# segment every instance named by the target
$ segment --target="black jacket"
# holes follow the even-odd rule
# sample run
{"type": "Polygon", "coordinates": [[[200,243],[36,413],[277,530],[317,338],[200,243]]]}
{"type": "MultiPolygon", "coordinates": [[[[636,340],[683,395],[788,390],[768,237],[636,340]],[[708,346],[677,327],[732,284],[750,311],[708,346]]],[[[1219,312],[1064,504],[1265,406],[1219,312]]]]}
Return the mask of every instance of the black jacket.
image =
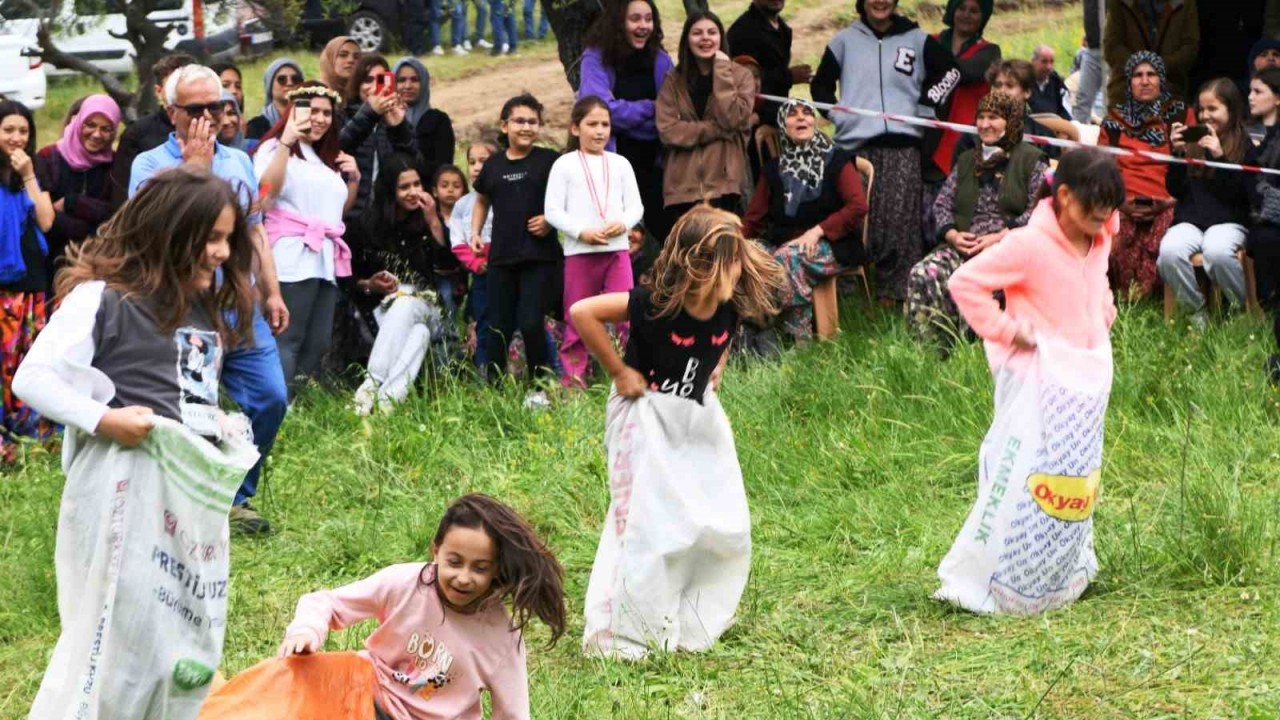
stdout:
{"type": "Polygon", "coordinates": [[[405,121],[396,126],[388,126],[369,104],[357,102],[348,106],[345,120],[339,136],[341,149],[355,158],[361,175],[356,201],[347,216],[359,215],[367,207],[370,199],[374,177],[374,158],[376,153],[379,166],[386,165],[394,154],[403,154],[414,160],[415,165],[420,163],[412,125],[405,121]]]}
{"type": "MultiPolygon", "coordinates": [[[[1181,164],[1169,164],[1166,177],[1166,187],[1172,197],[1176,199],[1173,224],[1190,223],[1203,231],[1214,225],[1232,223],[1248,226],[1250,222],[1250,186],[1256,175],[1235,171],[1216,169],[1206,176],[1194,176],[1189,173],[1189,167],[1181,164]]],[[[1255,164],[1258,152],[1251,147],[1244,160],[1244,164],[1255,164]]]]}
{"type": "Polygon", "coordinates": [[[127,200],[132,164],[137,155],[155,148],[165,143],[174,128],[165,110],[160,109],[128,126],[121,135],[116,151],[111,172],[111,200],[112,210],[118,209],[127,200]]]}
{"type": "Polygon", "coordinates": [[[449,116],[441,110],[431,108],[419,118],[415,131],[417,149],[421,156],[422,180],[425,186],[431,183],[437,169],[442,165],[453,164],[456,142],[454,130],[449,116]]]}
{"type": "Polygon", "coordinates": [[[1038,85],[1033,83],[1032,92],[1028,102],[1031,113],[1050,113],[1070,121],[1070,115],[1065,106],[1066,90],[1065,85],[1060,75],[1055,70],[1050,76],[1043,90],[1038,85]]]}
{"type": "MultiPolygon", "coordinates": [[[[778,16],[778,28],[774,28],[765,12],[753,2],[748,8],[730,27],[727,34],[729,51],[733,57],[744,55],[750,56],[759,63],[761,75],[760,81],[762,94],[789,96],[793,84],[790,72],[792,37],[792,29],[778,16]]],[[[765,103],[759,113],[762,125],[776,126],[776,117],[779,107],[778,103],[765,103]]]]}

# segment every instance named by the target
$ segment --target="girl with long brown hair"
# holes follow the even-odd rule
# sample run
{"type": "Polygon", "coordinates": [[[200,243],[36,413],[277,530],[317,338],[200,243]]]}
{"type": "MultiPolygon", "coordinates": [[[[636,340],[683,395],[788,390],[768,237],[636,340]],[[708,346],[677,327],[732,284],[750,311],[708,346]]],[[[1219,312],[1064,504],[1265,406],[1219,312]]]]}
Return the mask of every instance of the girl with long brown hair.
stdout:
{"type": "Polygon", "coordinates": [[[703,205],[690,210],[675,226],[654,266],[650,282],[627,293],[603,294],[574,303],[569,314],[584,342],[615,380],[605,416],[611,504],[586,596],[584,651],[629,659],[644,656],[651,648],[696,650],[708,648],[731,622],[745,584],[750,563],[750,522],[732,432],[715,393],[741,318],[761,321],[778,312],[777,299],[783,285],[783,270],[764,249],[743,238],[739,221],[735,215],[703,205]],[[624,357],[614,349],[604,324],[630,322],[630,333],[624,357]]]}
{"type": "MultiPolygon", "coordinates": [[[[1250,212],[1248,186],[1252,176],[1236,171],[1224,171],[1206,167],[1171,164],[1167,169],[1166,186],[1176,201],[1172,225],[1160,241],[1157,268],[1164,283],[1173,289],[1179,305],[1191,315],[1195,324],[1202,327],[1206,322],[1206,300],[1199,287],[1191,261],[1192,255],[1201,254],[1205,271],[1238,309],[1245,305],[1245,275],[1237,254],[1246,244],[1250,212]]],[[[1234,163],[1252,164],[1253,146],[1246,129],[1246,104],[1235,82],[1225,77],[1206,82],[1197,96],[1197,128],[1173,122],[1171,136],[1174,153],[1197,159],[1234,163]]]]}
{"type": "Polygon", "coordinates": [[[322,650],[328,632],[375,618],[379,622],[359,656],[372,664],[377,685],[373,692],[377,717],[392,720],[422,720],[441,717],[481,717],[481,690],[489,690],[492,717],[528,718],[530,714],[524,631],[534,616],[549,627],[553,644],[566,629],[562,566],[526,520],[513,509],[485,494],[469,494],[452,502],[441,519],[431,545],[432,562],[411,562],[389,566],[362,580],[340,588],[306,594],[298,601],[296,614],[279,649],[280,658],[322,650]]]}

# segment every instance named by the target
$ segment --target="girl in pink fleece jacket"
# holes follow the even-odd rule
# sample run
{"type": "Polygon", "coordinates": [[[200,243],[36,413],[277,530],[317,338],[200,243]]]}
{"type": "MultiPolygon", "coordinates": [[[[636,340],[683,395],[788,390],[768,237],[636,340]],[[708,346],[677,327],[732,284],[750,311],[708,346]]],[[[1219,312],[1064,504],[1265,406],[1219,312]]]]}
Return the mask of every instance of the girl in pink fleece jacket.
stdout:
{"type": "Polygon", "coordinates": [[[1124,185],[1113,157],[1099,151],[1082,149],[1064,153],[1054,174],[1051,197],[1040,200],[1026,226],[1009,232],[1002,241],[963,265],[951,278],[948,286],[956,305],[975,333],[984,340],[990,365],[996,370],[1018,350],[1035,346],[1035,336],[1051,336],[1076,347],[1093,348],[1105,343],[1117,312],[1106,274],[1112,239],[1120,224],[1116,210],[1124,200],[1124,185]],[[992,295],[1001,289],[1005,295],[1005,309],[992,295]]]}
{"type": "Polygon", "coordinates": [[[481,720],[481,690],[489,690],[493,720],[527,720],[530,716],[526,658],[522,631],[534,614],[551,628],[553,643],[566,629],[562,567],[524,519],[511,509],[486,495],[472,494],[455,500],[442,518],[432,544],[433,562],[392,565],[365,579],[343,587],[302,596],[279,652],[281,657],[321,650],[330,629],[342,629],[375,617],[379,624],[360,653],[373,664],[378,685],[374,695],[378,720],[481,720]],[[504,605],[509,599],[512,613],[504,605]]]}

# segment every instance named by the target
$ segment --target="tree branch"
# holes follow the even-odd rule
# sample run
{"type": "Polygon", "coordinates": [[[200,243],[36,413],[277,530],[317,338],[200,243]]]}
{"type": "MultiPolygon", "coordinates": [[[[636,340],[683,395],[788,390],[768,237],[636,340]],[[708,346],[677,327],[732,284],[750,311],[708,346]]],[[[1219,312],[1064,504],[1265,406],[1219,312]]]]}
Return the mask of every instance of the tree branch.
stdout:
{"type": "Polygon", "coordinates": [[[89,76],[101,83],[106,91],[121,108],[126,110],[133,105],[135,94],[126,87],[112,74],[99,68],[91,62],[63,52],[52,41],[47,20],[42,20],[37,31],[37,39],[42,60],[56,67],[73,70],[89,76]]]}

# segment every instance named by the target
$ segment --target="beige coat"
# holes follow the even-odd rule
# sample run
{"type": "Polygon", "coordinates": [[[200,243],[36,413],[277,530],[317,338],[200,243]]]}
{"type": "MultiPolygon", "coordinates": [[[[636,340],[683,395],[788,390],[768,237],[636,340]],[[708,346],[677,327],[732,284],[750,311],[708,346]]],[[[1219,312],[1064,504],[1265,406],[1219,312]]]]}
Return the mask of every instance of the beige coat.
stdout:
{"type": "Polygon", "coordinates": [[[713,66],[712,92],[707,104],[704,118],[698,119],[686,83],[677,71],[668,74],[656,102],[656,127],[665,149],[664,204],[668,206],[743,193],[749,185],[746,151],[752,113],[758,86],[754,76],[743,66],[717,59],[713,66]]]}

